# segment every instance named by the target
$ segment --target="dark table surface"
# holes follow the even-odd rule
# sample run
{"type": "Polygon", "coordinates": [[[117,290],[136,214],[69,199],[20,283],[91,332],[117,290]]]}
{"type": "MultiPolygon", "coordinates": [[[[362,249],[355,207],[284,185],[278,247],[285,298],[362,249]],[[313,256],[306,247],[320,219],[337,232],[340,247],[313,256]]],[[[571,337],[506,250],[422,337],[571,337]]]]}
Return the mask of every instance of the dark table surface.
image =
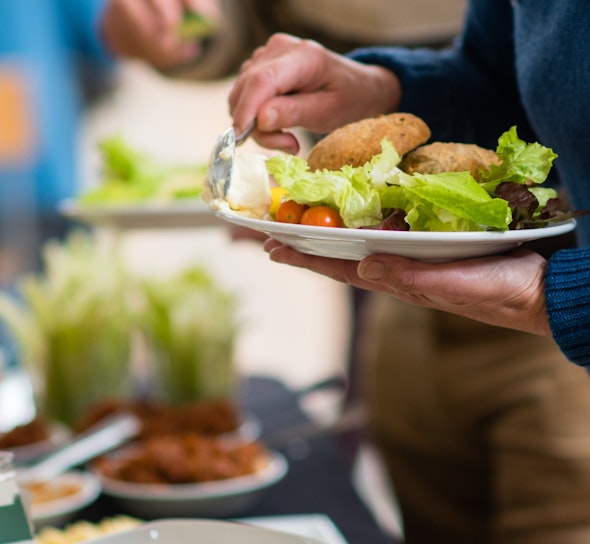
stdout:
{"type": "MultiPolygon", "coordinates": [[[[334,522],[349,544],[399,544],[399,541],[383,532],[368,509],[358,495],[351,481],[352,446],[345,436],[334,437],[321,434],[312,438],[297,438],[275,448],[286,456],[289,462],[289,472],[280,482],[264,491],[257,504],[233,517],[247,517],[300,514],[326,514],[334,522]]],[[[274,435],[279,431],[309,421],[300,408],[295,393],[276,380],[260,377],[250,377],[244,383],[241,396],[243,409],[259,418],[262,425],[261,440],[274,435]]],[[[121,513],[120,509],[109,498],[102,496],[98,501],[81,512],[79,518],[94,521],[121,513]]]]}

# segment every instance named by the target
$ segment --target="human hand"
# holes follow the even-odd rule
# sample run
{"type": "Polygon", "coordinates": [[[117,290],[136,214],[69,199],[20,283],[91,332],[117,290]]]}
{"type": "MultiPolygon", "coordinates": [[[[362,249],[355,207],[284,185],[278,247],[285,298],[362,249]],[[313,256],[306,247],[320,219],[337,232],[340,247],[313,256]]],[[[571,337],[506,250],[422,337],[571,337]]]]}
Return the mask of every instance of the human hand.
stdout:
{"type": "Polygon", "coordinates": [[[428,263],[392,255],[372,255],[359,262],[314,256],[301,253],[270,238],[263,245],[273,261],[311,270],[341,282],[365,289],[387,293],[408,303],[456,314],[494,325],[542,335],[551,335],[546,312],[544,293],[544,274],[547,261],[537,253],[522,249],[503,255],[462,260],[444,263],[428,263]]]}
{"type": "Polygon", "coordinates": [[[392,72],[382,67],[362,64],[332,52],[313,41],[300,39],[286,34],[276,34],[269,39],[266,45],[257,49],[249,60],[244,63],[229,96],[230,109],[237,133],[244,130],[252,121],[256,119],[256,129],[251,136],[262,146],[296,154],[299,149],[297,138],[285,129],[300,127],[316,133],[329,132],[340,126],[363,118],[396,111],[401,95],[399,80],[392,72]]]}
{"type": "Polygon", "coordinates": [[[107,46],[112,53],[117,56],[141,59],[158,69],[172,68],[190,61],[198,56],[200,48],[198,40],[186,40],[180,35],[179,28],[185,9],[213,19],[218,15],[218,0],[109,0],[101,24],[101,32],[107,46]]]}

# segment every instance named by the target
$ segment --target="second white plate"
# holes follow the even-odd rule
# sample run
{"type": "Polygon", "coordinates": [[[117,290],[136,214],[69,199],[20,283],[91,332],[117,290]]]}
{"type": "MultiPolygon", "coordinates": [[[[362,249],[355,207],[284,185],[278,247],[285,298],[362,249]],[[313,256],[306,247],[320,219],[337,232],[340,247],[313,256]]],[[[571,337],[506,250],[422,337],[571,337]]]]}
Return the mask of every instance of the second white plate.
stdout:
{"type": "Polygon", "coordinates": [[[213,226],[219,226],[220,222],[204,202],[198,199],[161,203],[148,202],[141,204],[81,205],[73,200],[64,201],[60,207],[61,213],[74,220],[95,226],[112,227],[123,230],[132,229],[173,228],[187,228],[213,226]]]}
{"type": "Polygon", "coordinates": [[[502,253],[515,248],[525,242],[564,234],[573,230],[577,223],[573,220],[543,228],[497,232],[427,232],[319,227],[255,219],[247,217],[235,212],[221,211],[214,211],[216,216],[225,221],[264,233],[303,253],[333,258],[352,260],[361,260],[371,254],[394,254],[420,260],[434,262],[447,261],[502,253]]]}
{"type": "Polygon", "coordinates": [[[223,480],[190,484],[144,484],[127,482],[106,477],[97,472],[102,485],[103,493],[110,496],[117,501],[126,513],[147,519],[175,516],[211,517],[239,515],[254,503],[265,489],[279,482],[288,472],[288,463],[284,456],[277,452],[269,451],[270,461],[264,468],[255,474],[223,480]]]}

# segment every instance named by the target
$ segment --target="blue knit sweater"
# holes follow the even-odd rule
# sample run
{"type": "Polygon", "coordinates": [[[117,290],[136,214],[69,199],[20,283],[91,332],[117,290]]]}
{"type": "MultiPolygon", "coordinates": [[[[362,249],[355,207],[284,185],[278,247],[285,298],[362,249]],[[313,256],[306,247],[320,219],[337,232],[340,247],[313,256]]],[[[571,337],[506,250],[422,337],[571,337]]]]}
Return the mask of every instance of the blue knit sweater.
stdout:
{"type": "MultiPolygon", "coordinates": [[[[574,209],[590,210],[590,2],[586,0],[471,0],[462,34],[453,47],[439,53],[423,49],[372,48],[357,50],[350,55],[361,62],[382,65],[396,72],[401,79],[403,90],[401,109],[421,116],[430,126],[435,140],[472,142],[495,149],[498,136],[512,125],[517,125],[519,134],[525,140],[536,140],[552,148],[559,156],[554,164],[559,180],[567,189],[574,209]]],[[[566,356],[573,362],[590,367],[590,246],[590,215],[579,220],[577,231],[579,248],[557,252],[549,261],[545,288],[548,314],[554,338],[566,356]]]]}

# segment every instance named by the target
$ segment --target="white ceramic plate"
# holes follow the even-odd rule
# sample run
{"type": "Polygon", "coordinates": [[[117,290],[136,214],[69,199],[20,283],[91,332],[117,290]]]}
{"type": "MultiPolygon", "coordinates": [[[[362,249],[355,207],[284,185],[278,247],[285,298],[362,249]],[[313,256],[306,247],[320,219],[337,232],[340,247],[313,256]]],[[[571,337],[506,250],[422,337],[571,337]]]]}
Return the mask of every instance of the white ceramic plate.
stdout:
{"type": "Polygon", "coordinates": [[[160,203],[144,203],[136,205],[127,204],[95,205],[81,205],[71,199],[62,203],[60,207],[61,213],[70,218],[80,222],[96,226],[117,228],[122,230],[129,229],[174,228],[188,228],[208,226],[219,226],[220,222],[201,199],[193,199],[174,202],[160,203]]]}
{"type": "Polygon", "coordinates": [[[231,543],[248,544],[321,544],[322,541],[309,537],[292,534],[280,531],[247,525],[239,522],[208,520],[184,520],[166,519],[143,524],[135,528],[115,534],[95,539],[91,542],[98,544],[148,544],[154,542],[173,544],[227,544],[231,543]]]}
{"type": "Polygon", "coordinates": [[[49,425],[49,435],[47,439],[20,446],[12,448],[10,451],[14,454],[14,459],[17,464],[24,464],[29,463],[48,454],[67,442],[71,435],[71,431],[65,426],[56,422],[51,422],[49,425]]]}
{"type": "MultiPolygon", "coordinates": [[[[32,520],[36,528],[47,526],[61,525],[70,520],[76,512],[89,505],[97,499],[101,490],[98,478],[94,475],[85,471],[76,471],[72,470],[58,476],[51,480],[47,485],[74,485],[79,488],[78,492],[66,496],[42,503],[33,504],[29,507],[32,520]]],[[[26,491],[23,491],[26,501],[26,491]]]]}
{"type": "Polygon", "coordinates": [[[515,248],[525,242],[563,234],[575,229],[576,223],[574,219],[551,227],[501,232],[439,232],[397,231],[321,227],[284,223],[250,218],[231,211],[214,211],[215,215],[221,219],[240,226],[263,232],[303,253],[347,260],[360,260],[369,255],[379,253],[394,254],[425,261],[446,261],[501,253],[515,248]]]}
{"type": "Polygon", "coordinates": [[[318,539],[326,544],[347,544],[346,540],[331,518],[324,514],[296,514],[294,515],[268,516],[244,518],[237,520],[249,524],[274,530],[287,532],[318,539]]]}
{"type": "Polygon", "coordinates": [[[132,483],[106,477],[97,472],[104,493],[114,498],[127,513],[144,519],[180,516],[205,517],[230,516],[237,515],[247,510],[259,497],[262,492],[282,479],[288,471],[288,463],[281,454],[271,451],[269,464],[255,474],[241,477],[209,482],[191,484],[159,485],[132,483]]]}

